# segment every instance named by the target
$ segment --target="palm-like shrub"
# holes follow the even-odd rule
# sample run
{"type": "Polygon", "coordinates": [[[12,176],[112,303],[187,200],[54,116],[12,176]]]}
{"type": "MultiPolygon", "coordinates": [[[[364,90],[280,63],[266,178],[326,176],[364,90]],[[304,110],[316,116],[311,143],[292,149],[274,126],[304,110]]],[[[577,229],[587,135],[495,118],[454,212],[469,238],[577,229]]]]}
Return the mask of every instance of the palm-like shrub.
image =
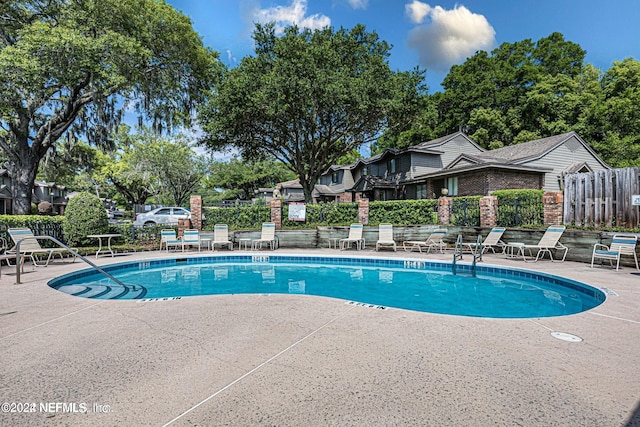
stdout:
{"type": "Polygon", "coordinates": [[[88,245],[95,243],[95,239],[89,239],[85,236],[93,234],[103,234],[109,232],[109,227],[107,214],[103,204],[97,196],[87,192],[84,192],[77,195],[70,200],[65,211],[65,219],[63,227],[65,239],[70,246],[79,246],[88,245]]]}

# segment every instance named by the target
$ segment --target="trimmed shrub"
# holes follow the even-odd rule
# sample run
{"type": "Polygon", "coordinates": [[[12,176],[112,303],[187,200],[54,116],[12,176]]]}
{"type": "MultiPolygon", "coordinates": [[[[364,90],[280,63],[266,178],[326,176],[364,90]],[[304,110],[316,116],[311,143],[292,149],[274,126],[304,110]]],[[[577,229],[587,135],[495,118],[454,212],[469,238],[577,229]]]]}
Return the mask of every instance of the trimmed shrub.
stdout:
{"type": "Polygon", "coordinates": [[[83,192],[78,194],[70,200],[65,211],[64,234],[68,244],[74,246],[90,245],[95,242],[95,239],[88,239],[86,235],[108,233],[109,229],[108,217],[103,204],[97,196],[87,192],[83,192]]]}
{"type": "Polygon", "coordinates": [[[52,209],[53,207],[51,203],[47,201],[41,201],[37,206],[38,214],[41,215],[48,215],[52,213],[52,209]]]}
{"type": "Polygon", "coordinates": [[[437,200],[433,199],[423,199],[421,200],[383,201],[374,201],[370,202],[369,220],[369,225],[374,225],[382,223],[390,223],[396,225],[437,224],[438,220],[437,211],[437,200]]]}
{"type": "Polygon", "coordinates": [[[262,222],[270,222],[270,207],[262,205],[253,205],[249,206],[245,206],[226,208],[204,208],[205,221],[202,228],[213,230],[214,224],[219,223],[228,224],[230,229],[260,229],[262,222]]]}

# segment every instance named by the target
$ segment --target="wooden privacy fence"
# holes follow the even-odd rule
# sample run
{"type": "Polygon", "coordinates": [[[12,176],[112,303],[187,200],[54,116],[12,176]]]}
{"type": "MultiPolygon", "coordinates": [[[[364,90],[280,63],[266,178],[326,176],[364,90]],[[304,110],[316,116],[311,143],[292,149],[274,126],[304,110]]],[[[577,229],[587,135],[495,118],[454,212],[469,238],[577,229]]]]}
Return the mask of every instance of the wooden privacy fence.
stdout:
{"type": "Polygon", "coordinates": [[[640,184],[639,180],[640,168],[635,167],[573,174],[565,176],[564,199],[564,223],[568,225],[601,227],[605,226],[610,227],[639,228],[639,206],[632,206],[632,195],[640,195],[640,184]]]}

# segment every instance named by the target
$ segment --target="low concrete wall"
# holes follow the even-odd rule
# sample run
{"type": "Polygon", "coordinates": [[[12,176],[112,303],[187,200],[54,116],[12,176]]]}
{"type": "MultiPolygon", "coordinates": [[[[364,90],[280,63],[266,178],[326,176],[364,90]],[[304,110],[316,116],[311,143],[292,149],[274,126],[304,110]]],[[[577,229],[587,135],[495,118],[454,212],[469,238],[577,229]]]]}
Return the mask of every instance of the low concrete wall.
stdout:
{"type": "MultiPolygon", "coordinates": [[[[324,247],[329,247],[329,238],[346,238],[349,233],[349,226],[321,226],[311,230],[277,230],[276,234],[280,248],[314,249],[324,247]]],[[[616,233],[606,232],[567,229],[559,241],[570,248],[565,259],[579,262],[590,263],[594,244],[599,243],[610,245],[612,236],[616,233]]],[[[420,225],[418,226],[394,226],[394,238],[399,245],[408,240],[425,240],[435,228],[445,228],[435,225],[420,225]]],[[[461,233],[465,242],[475,242],[479,233],[484,237],[490,232],[490,228],[474,227],[461,227],[451,226],[446,228],[448,232],[444,240],[452,247],[455,243],[457,236],[461,233]]],[[[506,242],[519,242],[529,244],[537,244],[544,233],[545,229],[514,229],[506,229],[502,240],[506,242]]],[[[378,226],[365,226],[363,233],[366,242],[367,248],[374,248],[378,237],[378,226]]],[[[259,239],[260,231],[238,230],[230,233],[237,246],[240,239],[259,239]]],[[[633,258],[629,257],[622,257],[621,264],[627,266],[634,266],[633,258]]]]}

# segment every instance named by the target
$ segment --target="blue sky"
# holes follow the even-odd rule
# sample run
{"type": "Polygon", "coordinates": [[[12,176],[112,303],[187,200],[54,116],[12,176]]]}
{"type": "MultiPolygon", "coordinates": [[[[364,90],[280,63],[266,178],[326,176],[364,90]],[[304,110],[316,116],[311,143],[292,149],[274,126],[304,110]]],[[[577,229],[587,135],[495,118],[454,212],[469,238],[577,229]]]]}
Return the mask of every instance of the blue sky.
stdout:
{"type": "Polygon", "coordinates": [[[640,61],[640,0],[612,0],[608,2],[591,0],[468,0],[464,2],[445,1],[433,2],[408,0],[167,0],[170,4],[190,17],[196,30],[202,37],[205,44],[220,53],[221,60],[232,67],[245,56],[253,54],[252,32],[255,22],[275,21],[280,26],[295,24],[313,29],[326,26],[350,28],[359,23],[364,24],[369,31],[376,31],[382,39],[393,45],[389,62],[392,68],[398,70],[410,70],[417,66],[427,69],[427,83],[431,92],[440,90],[440,84],[451,65],[460,63],[479,50],[490,50],[502,43],[531,39],[535,41],[554,32],[561,32],[567,40],[577,43],[587,52],[586,61],[603,70],[608,69],[614,62],[630,57],[640,61]]]}

